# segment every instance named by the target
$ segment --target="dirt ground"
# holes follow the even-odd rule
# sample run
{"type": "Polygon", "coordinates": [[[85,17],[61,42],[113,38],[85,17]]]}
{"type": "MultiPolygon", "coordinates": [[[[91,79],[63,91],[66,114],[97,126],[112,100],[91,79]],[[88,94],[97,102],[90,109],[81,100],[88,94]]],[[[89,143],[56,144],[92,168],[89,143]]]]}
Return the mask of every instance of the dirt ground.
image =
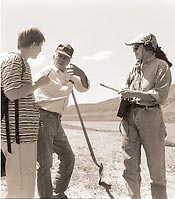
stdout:
{"type": "MultiPolygon", "coordinates": [[[[103,187],[98,185],[99,176],[98,173],[99,170],[97,166],[95,166],[91,158],[84,135],[83,134],[82,130],[77,129],[65,129],[67,135],[73,150],[75,154],[76,160],[74,171],[70,182],[69,187],[66,193],[70,199],[129,199],[122,176],[123,169],[123,165],[121,151],[121,136],[119,132],[112,131],[108,132],[97,130],[92,129],[88,130],[88,134],[96,156],[98,163],[100,164],[102,163],[104,167],[103,178],[102,180],[107,183],[111,184],[111,189],[106,189],[103,187]]],[[[168,199],[175,199],[175,147],[170,147],[166,146],[166,155],[167,177],[167,183],[168,199]]],[[[141,166],[142,172],[142,176],[141,195],[143,199],[151,199],[150,184],[150,180],[145,157],[143,149],[142,151],[142,162],[141,166]]],[[[1,178],[1,198],[4,198],[6,194],[6,182],[5,178],[1,178]]],[[[52,176],[54,177],[56,171],[55,168],[58,167],[59,162],[54,153],[53,159],[53,163],[52,176]]],[[[37,191],[35,197],[38,198],[37,191]]]]}

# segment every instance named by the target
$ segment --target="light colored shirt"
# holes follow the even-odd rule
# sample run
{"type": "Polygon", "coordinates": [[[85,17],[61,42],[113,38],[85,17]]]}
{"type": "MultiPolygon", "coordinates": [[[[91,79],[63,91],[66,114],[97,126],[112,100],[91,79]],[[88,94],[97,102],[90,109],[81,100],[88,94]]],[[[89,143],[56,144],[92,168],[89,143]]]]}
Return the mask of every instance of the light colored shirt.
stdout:
{"type": "Polygon", "coordinates": [[[143,99],[142,100],[138,99],[135,100],[140,104],[146,105],[163,104],[164,104],[168,96],[169,88],[171,84],[171,73],[170,68],[167,63],[163,60],[156,58],[154,54],[146,60],[141,64],[138,62],[131,72],[129,76],[129,80],[131,83],[129,87],[130,89],[137,90],[145,91],[149,93],[152,97],[152,101],[147,101],[143,99]]]}
{"type": "Polygon", "coordinates": [[[39,107],[45,110],[62,114],[66,109],[68,104],[69,97],[72,91],[73,87],[73,86],[80,92],[84,92],[88,90],[88,89],[83,86],[81,81],[79,77],[77,76],[73,76],[69,75],[66,71],[62,72],[63,71],[57,69],[53,64],[50,68],[42,72],[41,76],[46,75],[50,78],[51,81],[46,85],[41,87],[41,88],[36,89],[34,93],[36,101],[39,107]],[[70,81],[68,80],[72,80],[74,82],[74,86],[70,81]]]}
{"type": "MultiPolygon", "coordinates": [[[[24,85],[32,84],[32,80],[31,71],[29,65],[25,59],[24,62],[24,71],[22,68],[22,62],[20,56],[15,53],[11,53],[6,56],[1,65],[1,85],[3,88],[5,93],[10,90],[19,88],[24,85]]],[[[39,116],[38,109],[34,106],[35,102],[34,97],[33,95],[29,95],[27,96],[19,99],[19,129],[20,141],[22,142],[31,141],[35,141],[37,140],[39,121],[39,116]]],[[[10,135],[11,141],[12,143],[15,139],[15,108],[14,101],[9,101],[9,119],[10,135]]],[[[6,134],[5,123],[4,118],[1,122],[1,137],[2,141],[6,141],[6,134]]]]}

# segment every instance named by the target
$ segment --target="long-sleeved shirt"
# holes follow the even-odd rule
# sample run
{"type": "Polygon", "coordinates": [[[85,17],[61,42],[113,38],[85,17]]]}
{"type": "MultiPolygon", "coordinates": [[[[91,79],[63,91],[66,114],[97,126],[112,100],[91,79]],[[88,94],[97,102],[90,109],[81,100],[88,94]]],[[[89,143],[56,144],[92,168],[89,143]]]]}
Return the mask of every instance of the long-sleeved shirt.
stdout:
{"type": "Polygon", "coordinates": [[[162,60],[155,57],[155,55],[153,55],[150,57],[142,63],[138,62],[131,72],[129,76],[129,81],[127,82],[130,82],[129,88],[134,90],[138,90],[148,92],[152,97],[152,101],[147,101],[143,99],[142,100],[138,99],[134,99],[140,104],[146,105],[163,104],[164,104],[168,96],[169,86],[170,88],[171,82],[171,73],[170,68],[166,62],[162,60]]]}
{"type": "Polygon", "coordinates": [[[43,72],[42,75],[46,75],[47,74],[51,81],[48,84],[37,89],[34,93],[36,101],[39,107],[45,110],[58,113],[61,114],[66,110],[68,104],[68,100],[73,88],[73,86],[80,92],[84,92],[88,90],[88,89],[83,86],[81,81],[79,77],[77,76],[73,76],[69,75],[66,71],[64,73],[60,70],[56,69],[56,67],[52,65],[51,67],[43,72]],[[73,84],[68,80],[71,80],[75,83],[73,84]]]}

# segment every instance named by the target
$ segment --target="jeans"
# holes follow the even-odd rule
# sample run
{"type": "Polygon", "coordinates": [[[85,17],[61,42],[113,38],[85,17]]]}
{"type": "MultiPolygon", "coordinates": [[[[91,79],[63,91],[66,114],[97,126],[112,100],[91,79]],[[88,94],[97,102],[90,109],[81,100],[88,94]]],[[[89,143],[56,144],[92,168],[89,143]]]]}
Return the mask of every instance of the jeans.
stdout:
{"type": "Polygon", "coordinates": [[[7,145],[5,142],[1,142],[1,146],[4,153],[6,157],[6,170],[7,190],[8,194],[7,198],[24,198],[28,199],[34,197],[35,189],[36,169],[36,141],[34,142],[26,142],[18,144],[17,145],[14,141],[11,145],[12,149],[12,154],[7,152],[7,145]]]}
{"type": "Polygon", "coordinates": [[[164,142],[166,134],[165,127],[163,120],[162,112],[160,107],[152,107],[148,108],[132,108],[126,117],[122,121],[121,125],[122,141],[122,149],[124,161],[124,165],[125,169],[123,174],[131,199],[141,199],[140,193],[141,175],[140,176],[141,168],[140,170],[141,158],[141,147],[142,145],[146,155],[148,168],[149,170],[151,181],[151,191],[153,199],[167,199],[166,186],[166,178],[165,155],[165,147],[164,142]]]}
{"type": "Polygon", "coordinates": [[[37,178],[38,191],[40,198],[53,198],[53,190],[58,197],[64,196],[64,192],[65,192],[67,188],[73,171],[75,159],[73,152],[66,136],[62,127],[60,118],[61,116],[56,113],[51,112],[40,109],[40,122],[38,142],[37,158],[38,164],[37,174],[38,180],[37,178]],[[56,175],[52,186],[51,172],[52,162],[52,153],[56,153],[60,162],[59,166],[56,169],[56,175]]]}

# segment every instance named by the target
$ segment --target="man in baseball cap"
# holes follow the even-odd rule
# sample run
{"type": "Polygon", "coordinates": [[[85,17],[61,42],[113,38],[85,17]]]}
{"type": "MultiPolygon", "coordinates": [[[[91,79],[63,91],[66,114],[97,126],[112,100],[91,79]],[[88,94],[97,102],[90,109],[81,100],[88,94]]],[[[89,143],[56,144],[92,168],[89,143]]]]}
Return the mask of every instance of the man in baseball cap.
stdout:
{"type": "Polygon", "coordinates": [[[37,156],[39,167],[37,171],[38,179],[38,191],[40,198],[59,199],[66,199],[68,198],[65,194],[73,171],[75,159],[74,154],[68,140],[61,123],[61,119],[62,115],[66,109],[68,104],[68,100],[71,93],[73,89],[73,87],[80,92],[86,92],[89,88],[89,82],[85,73],[80,68],[75,65],[70,63],[74,50],[70,44],[59,44],[54,53],[53,60],[53,64],[50,71],[48,75],[51,81],[46,87],[43,87],[35,92],[35,96],[37,103],[40,107],[39,111],[40,115],[40,124],[38,140],[38,151],[37,156]],[[59,166],[56,169],[56,176],[52,186],[51,172],[50,170],[52,166],[52,153],[55,152],[60,162],[59,166]]]}
{"type": "Polygon", "coordinates": [[[67,56],[72,58],[72,56],[74,52],[74,50],[70,44],[62,44],[58,45],[58,46],[55,51],[59,53],[67,56]]]}

